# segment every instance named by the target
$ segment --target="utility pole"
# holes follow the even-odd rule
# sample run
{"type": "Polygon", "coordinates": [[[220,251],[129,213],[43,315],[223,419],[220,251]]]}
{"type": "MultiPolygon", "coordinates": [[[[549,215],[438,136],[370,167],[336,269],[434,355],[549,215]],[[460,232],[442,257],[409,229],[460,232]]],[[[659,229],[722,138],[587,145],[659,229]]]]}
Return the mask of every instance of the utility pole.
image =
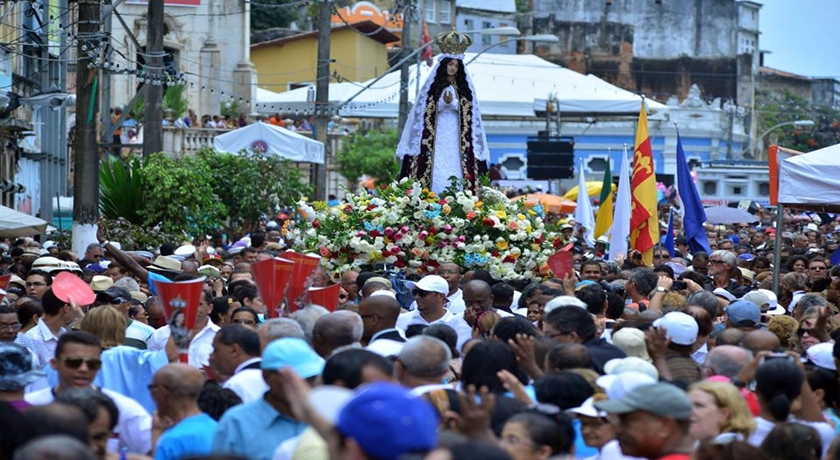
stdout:
{"type": "Polygon", "coordinates": [[[149,0],[147,14],[146,49],[146,65],[148,78],[145,84],[149,86],[146,91],[146,106],[143,130],[143,155],[147,156],[154,153],[163,151],[163,134],[162,130],[163,112],[163,95],[166,79],[163,60],[164,12],[164,0],[149,0]]]}
{"type": "Polygon", "coordinates": [[[98,72],[93,66],[92,57],[100,45],[100,0],[78,0],[77,53],[76,77],[77,111],[76,132],[74,146],[74,200],[72,248],[78,254],[82,254],[89,243],[95,242],[99,215],[99,154],[96,134],[98,119],[98,101],[97,96],[98,72]]]}
{"type": "Polygon", "coordinates": [[[325,147],[324,165],[314,165],[315,185],[316,200],[325,200],[327,195],[327,167],[331,153],[328,143],[327,127],[330,115],[329,93],[330,75],[331,14],[332,14],[330,0],[321,0],[319,12],[318,29],[319,27],[316,84],[315,107],[315,130],[316,140],[323,143],[325,147]]]}
{"type": "MultiPolygon", "coordinates": [[[[398,127],[397,132],[401,134],[407,120],[409,108],[409,94],[408,96],[410,62],[404,62],[400,69],[400,91],[399,108],[398,127]]],[[[403,18],[403,24],[401,48],[401,56],[404,60],[411,52],[410,48],[411,38],[411,25],[415,18],[415,0],[403,0],[402,10],[403,18]]]]}

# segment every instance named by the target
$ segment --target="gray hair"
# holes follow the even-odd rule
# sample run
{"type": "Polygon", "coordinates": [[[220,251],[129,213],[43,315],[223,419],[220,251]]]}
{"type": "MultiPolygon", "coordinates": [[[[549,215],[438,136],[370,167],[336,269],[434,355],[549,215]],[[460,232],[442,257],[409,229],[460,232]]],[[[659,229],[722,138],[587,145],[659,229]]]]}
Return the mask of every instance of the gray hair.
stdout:
{"type": "Polygon", "coordinates": [[[718,298],[711,292],[706,290],[702,290],[690,294],[687,299],[686,306],[696,306],[702,308],[708,312],[713,319],[719,316],[719,309],[718,298]]]}
{"type": "Polygon", "coordinates": [[[267,343],[282,338],[296,338],[305,339],[305,333],[298,321],[287,318],[272,318],[259,325],[258,330],[261,336],[265,338],[267,343]]]}
{"type": "Polygon", "coordinates": [[[132,278],[128,277],[124,277],[114,282],[113,286],[121,287],[126,289],[130,292],[136,292],[140,291],[140,287],[137,281],[132,278]]]}
{"type": "Polygon", "coordinates": [[[658,281],[658,277],[654,271],[648,268],[640,267],[632,270],[628,281],[633,283],[636,287],[636,291],[640,294],[647,296],[655,289],[658,281]]]}
{"type": "Polygon", "coordinates": [[[408,374],[420,378],[433,378],[442,377],[449,370],[449,363],[452,358],[451,352],[447,344],[441,340],[431,336],[423,335],[419,335],[408,339],[398,356],[398,360],[405,368],[408,374]]]}
{"type": "Polygon", "coordinates": [[[716,250],[711,253],[709,259],[717,258],[723,261],[728,264],[732,267],[737,267],[737,258],[734,252],[727,250],[716,250]]]}
{"type": "Polygon", "coordinates": [[[808,293],[799,298],[799,300],[795,306],[795,310],[799,312],[803,312],[807,311],[810,307],[823,307],[828,305],[827,299],[820,294],[816,293],[808,293]]]}
{"type": "Polygon", "coordinates": [[[793,272],[785,274],[782,278],[781,282],[781,286],[791,291],[799,291],[803,290],[807,287],[808,277],[802,273],[793,272]]]}
{"type": "Polygon", "coordinates": [[[304,333],[304,337],[307,342],[311,344],[312,340],[312,334],[315,324],[319,318],[330,313],[326,308],[315,305],[309,305],[290,314],[290,318],[297,322],[301,327],[304,333]]]}
{"type": "Polygon", "coordinates": [[[576,297],[565,295],[554,298],[545,304],[544,309],[544,315],[546,315],[552,311],[558,308],[567,307],[578,307],[583,309],[587,309],[587,305],[581,300],[576,297]]]}
{"type": "Polygon", "coordinates": [[[45,459],[56,460],[95,460],[95,457],[87,445],[72,437],[65,435],[51,435],[40,437],[28,443],[14,452],[13,460],[41,460],[45,459]]]}
{"type": "Polygon", "coordinates": [[[711,350],[707,356],[704,365],[712,370],[713,375],[719,375],[731,378],[735,378],[746,364],[754,357],[750,350],[740,347],[729,345],[722,345],[711,350]],[[741,351],[744,355],[742,360],[738,360],[733,354],[741,351]]]}

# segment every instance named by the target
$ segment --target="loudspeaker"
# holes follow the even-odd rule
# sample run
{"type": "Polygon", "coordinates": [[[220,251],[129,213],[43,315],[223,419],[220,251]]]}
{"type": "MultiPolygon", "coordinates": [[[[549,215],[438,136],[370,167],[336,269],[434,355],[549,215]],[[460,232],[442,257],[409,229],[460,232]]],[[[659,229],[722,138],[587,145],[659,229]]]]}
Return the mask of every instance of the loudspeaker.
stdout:
{"type": "Polygon", "coordinates": [[[527,178],[538,180],[563,179],[574,177],[574,139],[570,137],[529,137],[527,141],[527,178]]]}

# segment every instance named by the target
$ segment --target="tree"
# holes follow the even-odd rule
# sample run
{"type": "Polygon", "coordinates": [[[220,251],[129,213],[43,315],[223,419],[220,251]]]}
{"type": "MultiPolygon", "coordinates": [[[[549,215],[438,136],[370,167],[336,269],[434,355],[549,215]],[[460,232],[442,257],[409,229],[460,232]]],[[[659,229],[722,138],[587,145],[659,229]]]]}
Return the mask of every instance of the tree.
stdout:
{"type": "Polygon", "coordinates": [[[243,151],[236,155],[216,152],[212,150],[202,150],[198,155],[210,170],[214,192],[228,211],[229,224],[240,223],[247,230],[263,215],[273,215],[280,208],[294,207],[300,199],[308,197],[312,192],[312,187],[304,181],[300,169],[287,160],[274,156],[262,156],[256,153],[243,151]]]}
{"type": "MultiPolygon", "coordinates": [[[[756,110],[758,114],[758,134],[762,133],[780,123],[802,120],[811,120],[815,123],[813,127],[799,127],[792,125],[780,127],[767,134],[763,141],[764,146],[775,144],[803,152],[808,152],[836,144],[840,141],[840,111],[827,106],[819,105],[814,105],[808,100],[797,96],[786,90],[780,93],[766,90],[757,90],[756,95],[756,110]]],[[[756,139],[757,144],[763,139],[756,139]]]]}
{"type": "Polygon", "coordinates": [[[292,22],[297,20],[299,11],[297,6],[284,6],[289,3],[293,3],[293,0],[262,0],[258,3],[251,3],[250,18],[252,32],[273,28],[286,28],[290,26],[292,22]]]}
{"type": "Polygon", "coordinates": [[[141,212],[144,201],[144,193],[142,170],[142,160],[136,156],[127,163],[119,159],[106,157],[102,162],[99,173],[100,183],[100,191],[99,200],[101,216],[107,219],[114,219],[122,218],[132,224],[139,225],[143,222],[141,212]]]}
{"type": "Polygon", "coordinates": [[[399,171],[399,163],[395,156],[395,152],[398,141],[396,128],[385,130],[371,130],[364,133],[360,132],[353,133],[344,139],[337,159],[340,172],[346,178],[351,181],[355,181],[363,175],[368,175],[382,182],[388,182],[396,178],[399,171]]]}

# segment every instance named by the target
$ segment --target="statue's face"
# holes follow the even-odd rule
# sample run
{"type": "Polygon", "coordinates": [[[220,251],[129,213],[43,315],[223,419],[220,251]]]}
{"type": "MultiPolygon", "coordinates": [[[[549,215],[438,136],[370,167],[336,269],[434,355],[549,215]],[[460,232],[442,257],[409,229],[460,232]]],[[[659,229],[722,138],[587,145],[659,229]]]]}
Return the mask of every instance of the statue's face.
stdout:
{"type": "Polygon", "coordinates": [[[460,62],[460,61],[456,59],[452,59],[447,65],[447,75],[450,76],[455,76],[457,73],[459,68],[460,62]]]}

